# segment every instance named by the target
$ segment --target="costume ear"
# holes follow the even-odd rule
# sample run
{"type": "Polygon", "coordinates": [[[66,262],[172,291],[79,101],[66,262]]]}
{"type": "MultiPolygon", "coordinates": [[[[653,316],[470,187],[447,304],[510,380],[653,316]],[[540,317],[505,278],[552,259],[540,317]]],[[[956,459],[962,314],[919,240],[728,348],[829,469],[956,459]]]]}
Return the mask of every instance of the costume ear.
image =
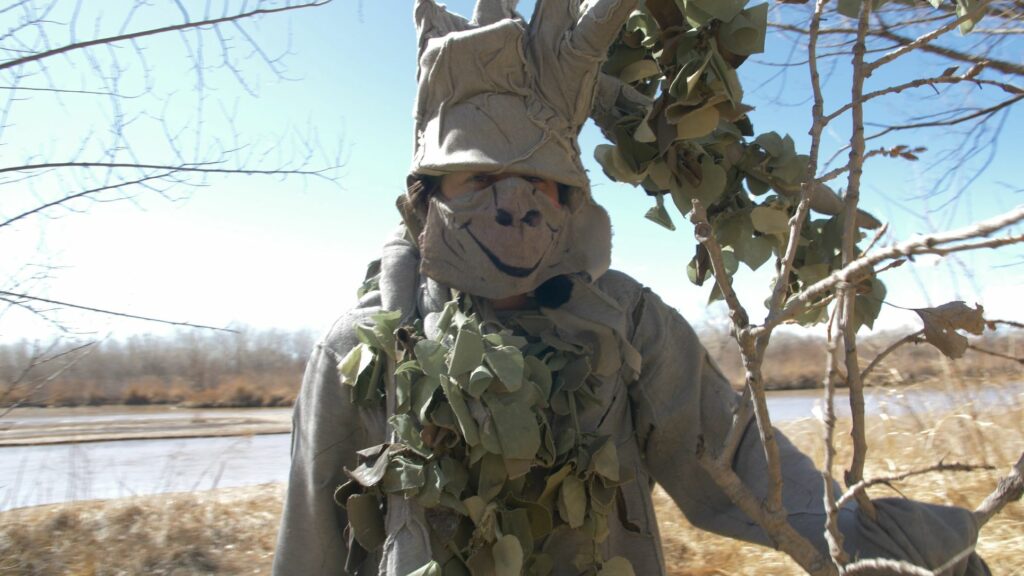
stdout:
{"type": "Polygon", "coordinates": [[[414,20],[416,25],[420,56],[428,41],[432,39],[442,37],[450,33],[467,30],[472,26],[465,18],[447,11],[444,7],[440,6],[433,0],[416,0],[414,11],[414,20]]]}
{"type": "Polygon", "coordinates": [[[534,11],[529,23],[529,30],[530,42],[537,45],[543,46],[543,50],[556,54],[555,48],[561,41],[566,32],[572,29],[576,22],[579,15],[579,6],[582,0],[537,0],[534,11]]]}
{"type": "Polygon", "coordinates": [[[595,0],[589,7],[579,20],[571,34],[570,43],[573,48],[583,53],[603,58],[614,41],[629,15],[637,6],[639,0],[595,0]]]}
{"type": "Polygon", "coordinates": [[[485,26],[509,18],[519,18],[515,11],[519,0],[478,0],[474,12],[473,23],[479,26],[485,26]]]}

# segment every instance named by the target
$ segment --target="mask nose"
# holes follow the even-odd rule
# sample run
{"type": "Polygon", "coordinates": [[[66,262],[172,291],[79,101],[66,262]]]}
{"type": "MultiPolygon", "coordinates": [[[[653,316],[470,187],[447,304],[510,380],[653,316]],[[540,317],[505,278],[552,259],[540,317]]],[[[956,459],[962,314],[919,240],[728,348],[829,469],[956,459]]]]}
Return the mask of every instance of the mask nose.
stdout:
{"type": "Polygon", "coordinates": [[[496,202],[495,221],[501,227],[511,227],[526,226],[532,228],[540,226],[544,220],[543,214],[535,208],[536,204],[536,191],[530,183],[518,177],[509,177],[495,183],[495,198],[496,202]]]}
{"type": "MultiPolygon", "coordinates": [[[[502,208],[497,208],[495,220],[500,226],[509,227],[516,224],[516,219],[511,212],[502,208]]],[[[543,217],[538,210],[530,209],[519,220],[524,224],[530,227],[536,227],[543,221],[543,217]]]]}

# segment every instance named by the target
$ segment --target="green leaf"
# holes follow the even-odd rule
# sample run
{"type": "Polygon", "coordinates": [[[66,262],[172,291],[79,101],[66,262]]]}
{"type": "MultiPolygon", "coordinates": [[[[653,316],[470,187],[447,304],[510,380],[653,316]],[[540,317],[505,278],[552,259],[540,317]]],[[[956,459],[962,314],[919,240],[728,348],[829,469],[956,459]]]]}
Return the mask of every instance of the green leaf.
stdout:
{"type": "Polygon", "coordinates": [[[608,438],[593,455],[588,469],[609,480],[616,482],[619,480],[619,461],[614,440],[608,438]]]}
{"type": "Polygon", "coordinates": [[[862,2],[864,0],[838,0],[838,4],[837,9],[840,14],[847,17],[856,19],[859,18],[862,2]]]}
{"type": "Polygon", "coordinates": [[[689,111],[675,119],[676,127],[676,139],[681,140],[690,140],[700,138],[712,133],[718,125],[720,115],[718,109],[712,104],[707,104],[699,108],[689,111]]]}
{"type": "Polygon", "coordinates": [[[788,233],[789,227],[789,215],[785,210],[762,206],[756,206],[751,213],[751,221],[754,229],[764,234],[771,234],[784,236],[788,233]]]}
{"type": "Polygon", "coordinates": [[[956,11],[957,17],[968,16],[959,26],[960,33],[965,35],[971,32],[976,24],[981,21],[985,13],[988,3],[982,0],[956,0],[956,11]]]}
{"type": "Polygon", "coordinates": [[[763,52],[767,25],[768,3],[763,3],[741,11],[737,16],[723,25],[719,37],[727,49],[731,52],[742,55],[750,55],[763,52]]]}
{"type": "Polygon", "coordinates": [[[524,553],[518,539],[514,536],[510,534],[506,534],[497,540],[493,546],[492,551],[494,562],[496,576],[520,576],[523,568],[524,553]]]}
{"type": "Polygon", "coordinates": [[[550,397],[552,385],[552,376],[551,371],[545,363],[534,355],[524,356],[525,364],[528,378],[537,385],[540,396],[543,400],[543,405],[547,403],[550,397]]]}
{"type": "Polygon", "coordinates": [[[414,451],[426,457],[431,454],[431,450],[425,446],[420,435],[420,429],[413,418],[410,414],[394,414],[387,420],[395,431],[397,436],[403,443],[414,451]]]}
{"type": "Polygon", "coordinates": [[[358,543],[367,551],[374,551],[382,545],[386,537],[383,514],[380,508],[380,502],[375,494],[354,494],[347,499],[345,507],[354,536],[358,543]]]}
{"type": "Polygon", "coordinates": [[[645,58],[632,63],[626,66],[619,74],[619,79],[623,82],[629,84],[642,80],[660,75],[661,71],[656,62],[645,58]]]}
{"type": "Polygon", "coordinates": [[[692,191],[691,198],[697,199],[703,202],[706,207],[718,200],[724,191],[727,180],[727,177],[724,169],[713,161],[710,155],[705,155],[701,160],[701,165],[703,176],[700,185],[692,191]]]}
{"type": "Polygon", "coordinates": [[[470,446],[477,446],[480,442],[479,429],[466,403],[458,386],[453,383],[447,376],[440,376],[440,383],[448,400],[448,404],[455,415],[462,435],[466,442],[470,446]]]}
{"type": "Polygon", "coordinates": [[[732,20],[741,10],[748,0],[685,0],[685,8],[689,12],[694,6],[705,12],[713,18],[726,22],[732,20]]]}
{"type": "Polygon", "coordinates": [[[481,460],[477,493],[484,501],[492,501],[500,492],[505,483],[507,474],[503,458],[499,455],[487,453],[481,460]]]}
{"type": "Polygon", "coordinates": [[[602,144],[595,147],[594,156],[607,176],[614,181],[633,184],[638,184],[642,182],[644,178],[643,174],[637,172],[629,167],[615,146],[607,144],[602,144]]]}
{"type": "Polygon", "coordinates": [[[408,576],[443,576],[441,566],[435,561],[432,560],[415,571],[410,573],[408,576]]]}
{"type": "Polygon", "coordinates": [[[854,317],[857,330],[862,326],[866,326],[873,329],[873,323],[879,314],[887,292],[887,290],[883,282],[877,278],[870,278],[870,292],[857,295],[855,301],[855,312],[854,317]]]}
{"type": "Polygon", "coordinates": [[[516,391],[521,387],[523,378],[525,365],[522,353],[519,349],[509,346],[501,346],[485,353],[486,361],[489,366],[509,391],[516,391]]]}
{"type": "Polygon", "coordinates": [[[770,157],[781,157],[784,152],[784,147],[782,138],[777,132],[769,132],[758,135],[753,142],[761,147],[770,157]]]}
{"type": "Polygon", "coordinates": [[[494,378],[493,374],[486,366],[480,365],[471,373],[466,390],[472,397],[479,398],[490,385],[494,378]]]}
{"type": "Polygon", "coordinates": [[[654,18],[649,14],[641,10],[637,10],[632,13],[626,22],[625,29],[629,32],[641,31],[645,37],[641,42],[642,46],[649,49],[654,47],[660,37],[660,29],[654,18]]]}
{"type": "Polygon", "coordinates": [[[427,422],[427,412],[434,394],[440,384],[439,377],[432,378],[427,376],[421,376],[414,381],[412,387],[412,394],[410,402],[410,411],[417,415],[421,422],[427,422]]]}
{"type": "Polygon", "coordinates": [[[445,480],[437,462],[432,460],[427,462],[424,467],[425,480],[424,485],[416,499],[418,504],[426,508],[430,508],[437,507],[440,503],[445,480]]]}
{"type": "Polygon", "coordinates": [[[676,228],[669,214],[665,208],[663,194],[658,194],[655,196],[656,200],[656,206],[649,209],[645,215],[646,218],[656,223],[669,230],[674,231],[676,228]]]}
{"type": "Polygon", "coordinates": [[[403,456],[392,456],[381,483],[381,488],[385,493],[414,492],[424,485],[425,479],[423,466],[403,456]]]}
{"type": "Polygon", "coordinates": [[[424,373],[431,377],[436,378],[445,373],[445,354],[447,350],[443,345],[436,341],[428,339],[423,339],[416,343],[414,347],[414,353],[419,364],[424,373]]]}
{"type": "Polygon", "coordinates": [[[514,459],[533,459],[541,445],[540,428],[536,417],[531,409],[513,398],[510,402],[506,403],[504,398],[494,395],[486,395],[485,400],[490,411],[496,428],[504,457],[514,459]]]}
{"type": "Polygon", "coordinates": [[[365,344],[361,343],[352,348],[345,356],[339,364],[339,373],[342,384],[350,386],[355,386],[359,376],[370,364],[373,359],[373,351],[365,344]]]}
{"type": "Polygon", "coordinates": [[[560,484],[558,500],[558,511],[563,520],[573,529],[583,526],[586,512],[586,493],[583,481],[574,475],[570,473],[560,484]]]}
{"type": "Polygon", "coordinates": [[[465,325],[458,333],[455,343],[448,356],[448,371],[449,375],[456,377],[472,370],[481,364],[484,351],[483,340],[480,334],[465,325]]]}
{"type": "Polygon", "coordinates": [[[534,550],[534,537],[532,533],[530,515],[528,509],[524,508],[516,508],[518,509],[504,510],[500,515],[500,520],[502,532],[513,535],[519,542],[519,544],[524,551],[530,551],[534,550]]]}
{"type": "Polygon", "coordinates": [[[616,556],[604,562],[601,569],[596,576],[636,576],[631,564],[628,559],[620,556],[616,556]]]}

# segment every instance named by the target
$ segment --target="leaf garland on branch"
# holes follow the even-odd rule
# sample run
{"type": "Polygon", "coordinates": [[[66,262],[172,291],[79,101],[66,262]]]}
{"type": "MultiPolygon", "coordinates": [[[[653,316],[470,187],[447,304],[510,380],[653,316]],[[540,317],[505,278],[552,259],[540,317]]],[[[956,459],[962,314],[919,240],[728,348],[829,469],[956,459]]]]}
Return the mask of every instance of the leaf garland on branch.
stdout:
{"type": "MultiPolygon", "coordinates": [[[[773,132],[756,134],[747,113],[754,109],[743,102],[743,90],[736,71],[750,55],[764,51],[768,5],[740,0],[647,0],[632,15],[612,49],[602,71],[649,98],[650,106],[638,106],[619,115],[613,126],[601,125],[612,144],[598,145],[594,155],[610,179],[640,187],[656,201],[645,217],[671,231],[676,228],[665,202],[666,195],[684,217],[696,199],[705,206],[717,240],[726,254],[727,273],[732,276],[739,261],[754,271],[784,253],[789,233],[789,223],[800,197],[810,157],[797,151],[793,138],[773,132]]],[[[822,182],[813,182],[809,207],[826,218],[808,219],[801,231],[801,247],[788,288],[791,297],[839,267],[841,242],[836,223],[844,204],[837,193],[822,182]]],[[[878,279],[869,277],[859,291],[865,304],[857,322],[870,327],[881,303],[870,300],[884,294],[884,287],[878,279]]],[[[700,263],[700,248],[689,264],[689,276],[698,286],[704,281],[709,267],[700,263]]],[[[868,213],[859,210],[856,223],[862,228],[876,229],[881,223],[868,213]]],[[[816,309],[796,320],[805,325],[825,320],[824,309],[816,309]]],[[[719,289],[712,289],[711,300],[722,298],[719,289]]]]}

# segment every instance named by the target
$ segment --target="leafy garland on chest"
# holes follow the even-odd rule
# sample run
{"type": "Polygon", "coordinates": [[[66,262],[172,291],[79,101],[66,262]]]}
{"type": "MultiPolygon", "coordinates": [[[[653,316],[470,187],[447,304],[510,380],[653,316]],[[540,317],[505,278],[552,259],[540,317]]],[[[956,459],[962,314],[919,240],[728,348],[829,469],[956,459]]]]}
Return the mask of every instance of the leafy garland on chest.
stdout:
{"type": "Polygon", "coordinates": [[[399,326],[400,312],[381,312],[356,329],[360,343],[342,359],[339,368],[342,383],[350,389],[351,401],[361,407],[387,409],[392,441],[359,452],[359,465],[345,472],[349,480],[337,489],[334,500],[347,511],[350,564],[381,548],[387,537],[385,527],[387,495],[400,495],[423,508],[430,531],[433,560],[415,572],[415,576],[467,575],[516,575],[545,576],[552,573],[554,563],[542,544],[554,531],[579,530],[592,545],[579,550],[574,562],[580,574],[602,576],[633,576],[634,572],[627,558],[603,559],[600,549],[608,534],[608,521],[620,485],[633,480],[633,470],[620,466],[614,439],[581,430],[579,414],[590,404],[599,403],[591,384],[591,350],[558,337],[551,320],[540,313],[522,314],[501,324],[481,321],[468,297],[458,296],[443,307],[437,322],[437,338],[426,337],[420,320],[413,326],[399,326]]]}

